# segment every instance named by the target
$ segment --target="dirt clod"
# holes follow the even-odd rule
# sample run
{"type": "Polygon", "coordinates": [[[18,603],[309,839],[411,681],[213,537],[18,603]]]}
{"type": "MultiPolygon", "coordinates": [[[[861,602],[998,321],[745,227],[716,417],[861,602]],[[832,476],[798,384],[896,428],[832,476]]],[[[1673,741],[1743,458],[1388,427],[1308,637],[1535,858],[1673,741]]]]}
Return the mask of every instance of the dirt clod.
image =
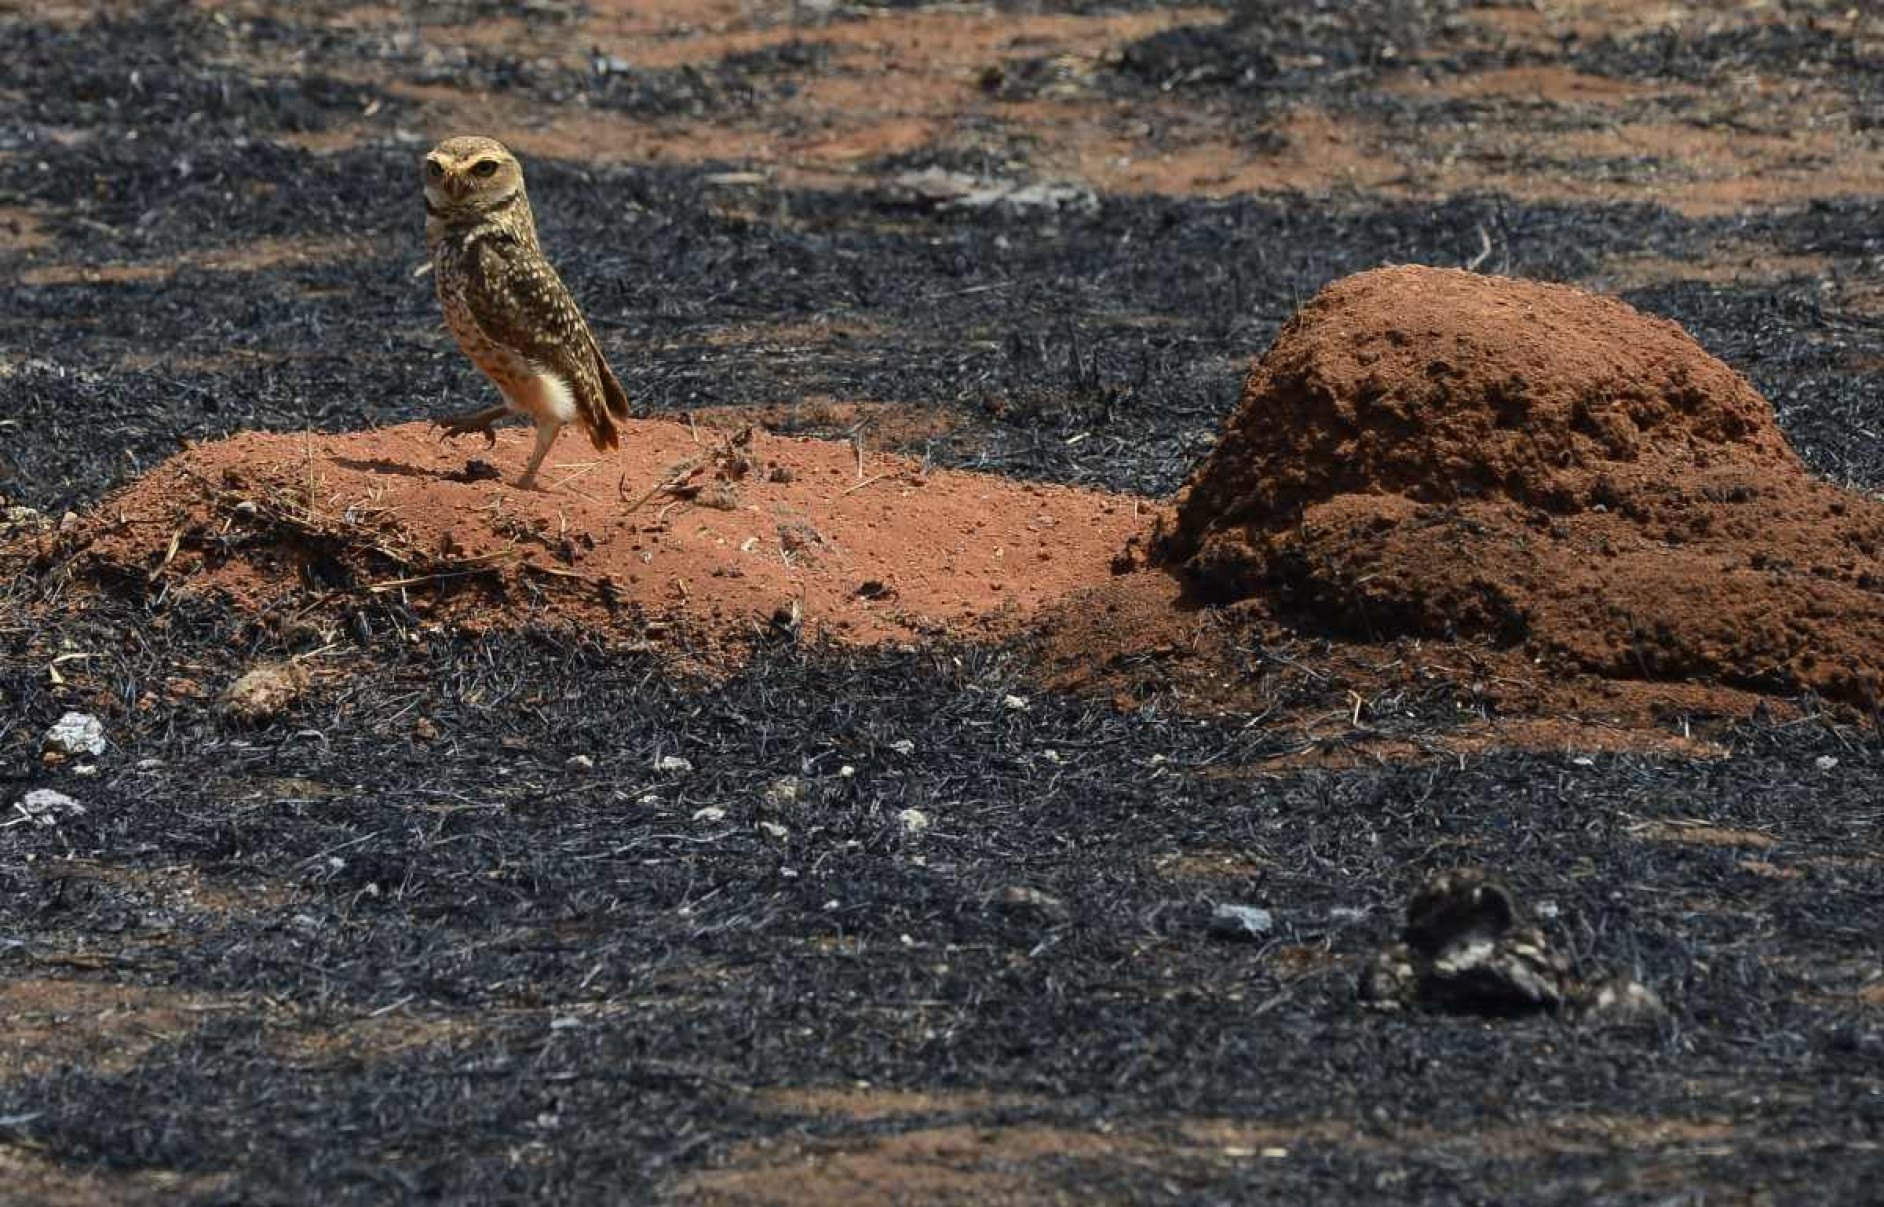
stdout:
{"type": "Polygon", "coordinates": [[[304,669],[293,663],[271,662],[254,666],[230,684],[219,702],[225,716],[241,724],[259,724],[277,717],[292,706],[308,685],[308,677],[304,669]]]}

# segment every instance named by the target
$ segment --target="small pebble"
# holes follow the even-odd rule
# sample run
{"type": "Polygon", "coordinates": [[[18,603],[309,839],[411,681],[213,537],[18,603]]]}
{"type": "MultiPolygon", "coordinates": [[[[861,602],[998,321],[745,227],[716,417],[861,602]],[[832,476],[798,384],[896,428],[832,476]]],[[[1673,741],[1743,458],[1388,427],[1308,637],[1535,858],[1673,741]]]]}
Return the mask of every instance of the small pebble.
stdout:
{"type": "Polygon", "coordinates": [[[1585,1025],[1608,1028],[1651,1028],[1659,1026],[1668,1020],[1669,1012],[1658,994],[1647,986],[1628,977],[1615,977],[1584,986],[1573,1001],[1574,1017],[1585,1025]]]}
{"type": "Polygon", "coordinates": [[[765,788],[761,798],[768,807],[779,808],[796,803],[802,797],[804,785],[802,780],[795,776],[784,776],[775,780],[765,788]]]}
{"type": "Polygon", "coordinates": [[[1025,886],[1011,885],[999,890],[991,896],[990,901],[996,908],[1008,913],[1030,915],[1049,921],[1057,921],[1065,918],[1069,912],[1064,902],[1058,898],[1037,889],[1025,886]]]}
{"type": "Polygon", "coordinates": [[[1249,940],[1261,938],[1275,929],[1275,919],[1271,911],[1260,907],[1236,904],[1219,904],[1214,907],[1209,920],[1209,931],[1214,937],[1237,940],[1249,940]]]}
{"type": "Polygon", "coordinates": [[[250,669],[229,685],[220,698],[219,706],[224,715],[242,724],[261,724],[288,711],[308,686],[309,680],[305,671],[294,663],[272,662],[260,664],[250,669]]]}

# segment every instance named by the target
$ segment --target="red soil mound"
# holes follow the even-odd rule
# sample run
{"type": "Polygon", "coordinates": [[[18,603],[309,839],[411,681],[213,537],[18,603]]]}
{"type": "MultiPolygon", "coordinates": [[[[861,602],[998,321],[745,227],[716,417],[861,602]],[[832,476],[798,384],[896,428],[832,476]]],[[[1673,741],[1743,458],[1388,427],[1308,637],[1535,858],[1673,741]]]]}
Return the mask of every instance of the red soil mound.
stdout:
{"type": "Polygon", "coordinates": [[[1304,758],[1358,735],[1388,752],[1436,722],[1505,742],[1588,745],[1657,717],[1744,716],[1760,694],[1803,692],[1875,708],[1884,660],[1884,504],[1814,481],[1785,443],[1760,395],[1671,324],[1572,289],[1419,268],[1391,268],[1336,282],[1303,309],[1253,371],[1223,440],[1166,512],[1135,499],[921,468],[906,458],[875,455],[861,469],[849,444],[637,421],[606,461],[565,440],[547,493],[522,493],[494,476],[522,466],[528,432],[506,431],[494,451],[439,444],[424,425],[333,436],[247,434],[190,449],[106,501],[60,543],[85,542],[94,574],[162,593],[217,593],[269,624],[395,600],[435,622],[474,629],[573,625],[703,656],[790,628],[851,643],[1035,633],[1041,668],[1058,687],[1108,689],[1122,705],[1170,691],[1188,706],[1227,706],[1302,728],[1304,758]],[[1149,549],[1147,571],[1113,576],[1116,552],[1149,549]]]}
{"type": "Polygon", "coordinates": [[[1875,704],[1884,661],[1884,505],[1811,479],[1776,427],[1770,406],[1744,379],[1705,352],[1676,325],[1575,289],[1429,268],[1397,267],[1360,274],[1327,287],[1288,324],[1251,375],[1224,438],[1181,491],[1175,516],[1152,540],[1153,559],[1180,568],[1199,597],[1216,603],[1259,597],[1296,627],[1355,640],[1470,637],[1519,651],[1550,669],[1624,679],[1693,680],[1875,704]]]}
{"type": "Polygon", "coordinates": [[[341,610],[393,598],[460,628],[514,628],[537,623],[590,625],[621,639],[655,638],[698,651],[777,630],[796,606],[804,633],[868,643],[939,633],[1000,631],[1075,586],[1103,580],[1118,549],[1143,523],[1136,500],[967,473],[922,470],[907,458],[872,454],[861,467],[849,444],[748,433],[741,438],[667,421],[641,421],[624,428],[622,452],[599,461],[585,444],[566,438],[543,476],[548,492],[523,492],[508,484],[527,458],[528,429],[506,429],[495,448],[441,444],[424,424],[342,435],[247,434],[193,447],[106,500],[87,520],[90,565],[106,577],[131,577],[174,592],[212,592],[262,616],[288,616],[309,605],[341,610]]]}

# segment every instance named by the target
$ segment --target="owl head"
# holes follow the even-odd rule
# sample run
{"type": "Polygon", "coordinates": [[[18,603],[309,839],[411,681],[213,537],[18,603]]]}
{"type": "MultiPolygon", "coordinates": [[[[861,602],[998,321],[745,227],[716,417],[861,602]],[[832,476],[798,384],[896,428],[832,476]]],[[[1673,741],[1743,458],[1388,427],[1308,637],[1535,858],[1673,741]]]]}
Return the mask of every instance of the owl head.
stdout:
{"type": "Polygon", "coordinates": [[[522,168],[513,154],[499,141],[485,136],[457,136],[442,141],[423,157],[421,168],[426,200],[431,208],[441,211],[482,212],[501,206],[524,191],[522,168]]]}

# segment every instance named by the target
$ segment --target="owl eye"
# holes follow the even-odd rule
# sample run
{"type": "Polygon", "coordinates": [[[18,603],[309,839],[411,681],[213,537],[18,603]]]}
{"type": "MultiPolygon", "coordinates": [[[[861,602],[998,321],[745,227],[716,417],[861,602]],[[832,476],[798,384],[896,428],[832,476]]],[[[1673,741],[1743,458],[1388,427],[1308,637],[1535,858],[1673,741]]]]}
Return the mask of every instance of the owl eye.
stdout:
{"type": "Polygon", "coordinates": [[[486,159],[475,164],[471,171],[478,177],[490,177],[496,173],[499,166],[497,161],[486,159]]]}
{"type": "Polygon", "coordinates": [[[442,178],[444,174],[444,170],[441,164],[435,160],[427,160],[425,164],[425,171],[429,178],[436,179],[442,178]]]}

